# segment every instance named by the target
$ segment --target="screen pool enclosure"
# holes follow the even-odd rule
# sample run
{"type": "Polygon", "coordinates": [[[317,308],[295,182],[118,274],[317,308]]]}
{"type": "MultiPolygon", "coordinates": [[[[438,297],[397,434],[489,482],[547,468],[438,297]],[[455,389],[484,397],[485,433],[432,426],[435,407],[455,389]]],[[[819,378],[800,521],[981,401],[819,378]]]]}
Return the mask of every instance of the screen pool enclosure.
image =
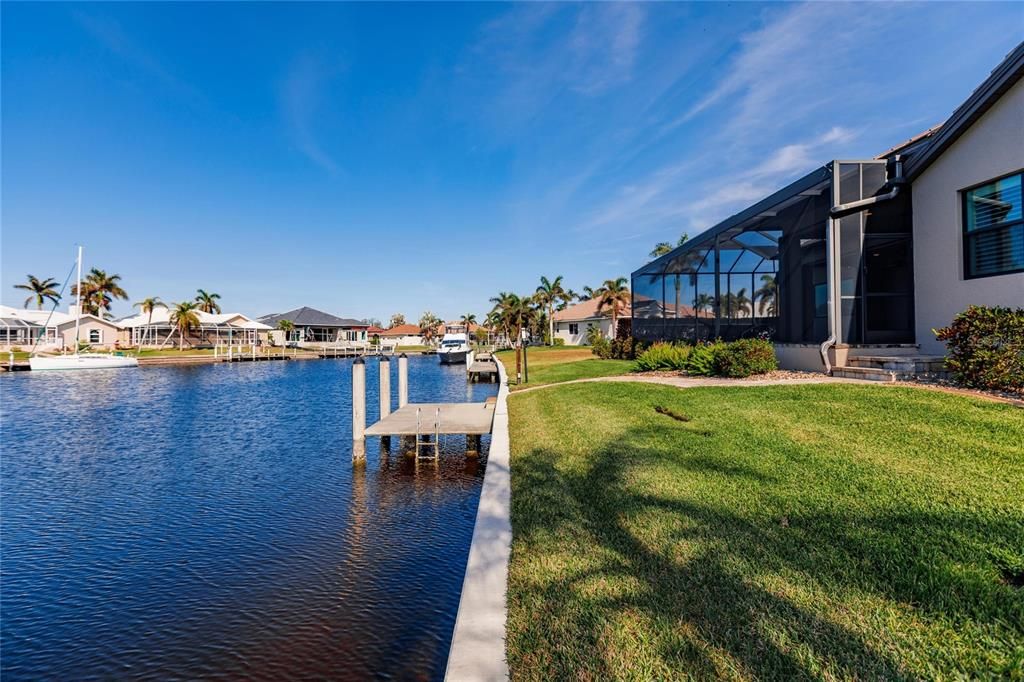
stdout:
{"type": "Polygon", "coordinates": [[[885,160],[832,161],[632,273],[632,334],[647,341],[726,339],[761,336],[780,343],[820,344],[834,334],[839,344],[912,343],[914,339],[910,185],[902,183],[901,162],[898,156],[885,160]]]}

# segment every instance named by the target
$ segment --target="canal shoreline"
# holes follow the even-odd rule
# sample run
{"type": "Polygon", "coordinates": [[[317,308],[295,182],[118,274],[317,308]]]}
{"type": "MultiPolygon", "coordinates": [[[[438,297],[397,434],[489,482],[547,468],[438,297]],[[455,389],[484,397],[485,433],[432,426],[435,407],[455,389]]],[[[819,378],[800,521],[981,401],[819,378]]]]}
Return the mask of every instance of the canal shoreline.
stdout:
{"type": "MultiPolygon", "coordinates": [[[[342,356],[325,356],[309,351],[298,351],[293,354],[269,355],[258,355],[254,357],[248,354],[241,354],[230,357],[222,355],[218,356],[210,355],[181,355],[146,357],[138,358],[139,367],[181,366],[211,364],[234,362],[250,362],[340,359],[363,357],[354,355],[342,356]]],[[[30,371],[29,363],[26,359],[12,362],[6,362],[0,365],[0,373],[30,371]]],[[[433,351],[402,351],[406,356],[432,355],[433,351]]],[[[366,357],[376,355],[375,353],[367,353],[366,357]]]]}
{"type": "Polygon", "coordinates": [[[505,647],[506,634],[508,573],[512,535],[510,516],[510,448],[507,400],[509,393],[507,374],[502,362],[496,361],[499,377],[499,385],[487,462],[451,646],[445,676],[445,680],[506,680],[509,676],[505,647]]]}

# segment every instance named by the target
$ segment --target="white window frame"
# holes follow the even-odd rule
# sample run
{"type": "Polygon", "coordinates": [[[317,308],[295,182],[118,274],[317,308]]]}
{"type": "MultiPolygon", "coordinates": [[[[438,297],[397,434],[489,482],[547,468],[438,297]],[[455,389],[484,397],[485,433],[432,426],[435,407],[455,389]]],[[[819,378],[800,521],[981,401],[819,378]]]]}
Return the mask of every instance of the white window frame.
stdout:
{"type": "Polygon", "coordinates": [[[88,343],[93,344],[103,344],[103,330],[99,328],[90,328],[88,331],[88,343]],[[93,340],[94,333],[97,336],[96,340],[93,340]]]}

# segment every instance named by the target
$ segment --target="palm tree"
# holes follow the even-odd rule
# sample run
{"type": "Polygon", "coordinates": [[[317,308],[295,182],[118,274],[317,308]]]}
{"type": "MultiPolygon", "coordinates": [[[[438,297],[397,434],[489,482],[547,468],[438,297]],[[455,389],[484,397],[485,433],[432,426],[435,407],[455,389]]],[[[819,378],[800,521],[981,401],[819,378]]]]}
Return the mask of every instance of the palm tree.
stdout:
{"type": "Polygon", "coordinates": [[[496,304],[490,316],[495,325],[502,328],[507,338],[511,339],[516,352],[516,362],[517,378],[521,375],[522,360],[521,353],[523,331],[536,321],[537,310],[534,306],[533,297],[522,297],[502,291],[497,297],[490,299],[496,304]]]}
{"type": "Polygon", "coordinates": [[[511,301],[516,295],[506,292],[500,292],[497,296],[489,299],[494,306],[488,316],[488,321],[491,326],[501,329],[502,333],[507,341],[514,344],[511,334],[511,328],[506,313],[511,301]]]}
{"type": "Polygon", "coordinates": [[[210,293],[198,288],[195,300],[198,310],[208,314],[221,313],[221,308],[217,301],[221,295],[214,293],[210,293]]]}
{"type": "Polygon", "coordinates": [[[626,277],[619,277],[613,280],[606,280],[597,293],[598,299],[598,313],[608,306],[611,311],[612,334],[613,340],[617,335],[617,321],[620,308],[630,302],[631,298],[626,277]]]}
{"type": "Polygon", "coordinates": [[[759,312],[763,317],[767,309],[768,316],[773,317],[778,317],[778,288],[777,281],[774,275],[768,274],[761,275],[762,286],[754,293],[754,299],[759,301],[759,312]]]}
{"type": "Polygon", "coordinates": [[[425,342],[430,345],[433,339],[436,335],[438,326],[444,322],[431,312],[424,312],[419,321],[420,332],[425,342]]]}
{"type": "Polygon", "coordinates": [[[294,323],[290,320],[286,319],[280,319],[277,324],[277,330],[283,331],[283,347],[287,348],[290,334],[294,331],[295,327],[294,323]]]}
{"type": "Polygon", "coordinates": [[[467,313],[462,315],[460,319],[461,324],[466,328],[466,333],[469,333],[470,326],[477,323],[477,318],[475,314],[471,313],[467,313]]]}
{"type": "Polygon", "coordinates": [[[700,293],[694,300],[694,308],[697,313],[703,310],[710,310],[714,308],[715,300],[713,296],[705,293],[700,293]]]}
{"type": "Polygon", "coordinates": [[[738,313],[737,317],[749,316],[752,310],[752,301],[746,296],[747,288],[741,288],[732,298],[732,310],[738,313]]]}
{"type": "Polygon", "coordinates": [[[659,242],[650,253],[649,255],[652,259],[656,259],[670,252],[675,248],[684,244],[689,238],[687,233],[682,233],[679,240],[675,246],[668,242],[659,242]]]}
{"type": "Polygon", "coordinates": [[[580,294],[571,289],[567,289],[557,308],[558,312],[564,310],[575,301],[580,300],[580,294]]]}
{"type": "Polygon", "coordinates": [[[577,299],[581,302],[590,300],[594,298],[599,295],[600,287],[597,289],[592,288],[588,286],[582,286],[582,293],[577,295],[577,299]]]}
{"type": "Polygon", "coordinates": [[[536,300],[538,304],[546,310],[548,326],[548,343],[553,344],[554,337],[553,324],[553,314],[555,304],[566,297],[566,292],[562,285],[563,277],[560,275],[551,280],[544,276],[540,278],[541,283],[536,290],[536,300]]]}
{"type": "Polygon", "coordinates": [[[650,258],[656,259],[672,251],[674,247],[668,242],[659,242],[649,254],[650,258]]]}
{"type": "Polygon", "coordinates": [[[196,303],[192,301],[187,301],[174,304],[170,314],[170,321],[172,326],[176,327],[179,333],[179,350],[183,350],[186,336],[188,332],[200,326],[200,320],[198,314],[198,307],[196,303]]]}
{"type": "Polygon", "coordinates": [[[14,288],[28,291],[32,293],[25,301],[23,306],[27,308],[32,301],[36,301],[37,309],[41,310],[46,300],[50,301],[56,305],[59,301],[61,297],[59,293],[55,288],[57,281],[52,278],[46,278],[41,280],[30,274],[27,277],[27,284],[15,284],[14,288]]]}
{"type": "Polygon", "coordinates": [[[138,307],[142,313],[146,313],[148,316],[146,329],[144,333],[143,340],[150,329],[152,321],[152,314],[154,309],[158,307],[167,308],[167,305],[158,297],[148,297],[139,302],[133,304],[133,307],[138,307]]]}
{"type": "MultiPolygon", "coordinates": [[[[115,274],[109,275],[103,270],[96,268],[92,268],[82,284],[82,293],[79,297],[81,312],[98,316],[104,311],[109,312],[113,299],[118,298],[128,300],[128,295],[119,283],[121,279],[120,275],[115,274]]],[[[76,284],[72,289],[72,293],[78,297],[78,288],[76,284]]]]}

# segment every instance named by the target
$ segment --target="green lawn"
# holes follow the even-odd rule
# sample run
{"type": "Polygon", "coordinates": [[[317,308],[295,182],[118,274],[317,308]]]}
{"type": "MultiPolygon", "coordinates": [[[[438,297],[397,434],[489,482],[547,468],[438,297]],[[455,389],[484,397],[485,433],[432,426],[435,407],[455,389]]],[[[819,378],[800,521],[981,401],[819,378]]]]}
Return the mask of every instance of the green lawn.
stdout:
{"type": "Polygon", "coordinates": [[[593,383],[551,388],[510,398],[513,544],[509,580],[508,656],[514,680],[778,679],[1024,678],[1024,409],[913,388],[823,385],[685,389],[626,383],[593,383]]]}
{"type": "Polygon", "coordinates": [[[552,347],[530,347],[527,351],[528,373],[529,382],[520,386],[515,385],[516,371],[516,360],[514,351],[502,351],[496,354],[505,366],[509,379],[511,390],[578,379],[623,375],[630,373],[634,362],[626,360],[603,360],[595,357],[589,347],[554,346],[552,347]]]}

